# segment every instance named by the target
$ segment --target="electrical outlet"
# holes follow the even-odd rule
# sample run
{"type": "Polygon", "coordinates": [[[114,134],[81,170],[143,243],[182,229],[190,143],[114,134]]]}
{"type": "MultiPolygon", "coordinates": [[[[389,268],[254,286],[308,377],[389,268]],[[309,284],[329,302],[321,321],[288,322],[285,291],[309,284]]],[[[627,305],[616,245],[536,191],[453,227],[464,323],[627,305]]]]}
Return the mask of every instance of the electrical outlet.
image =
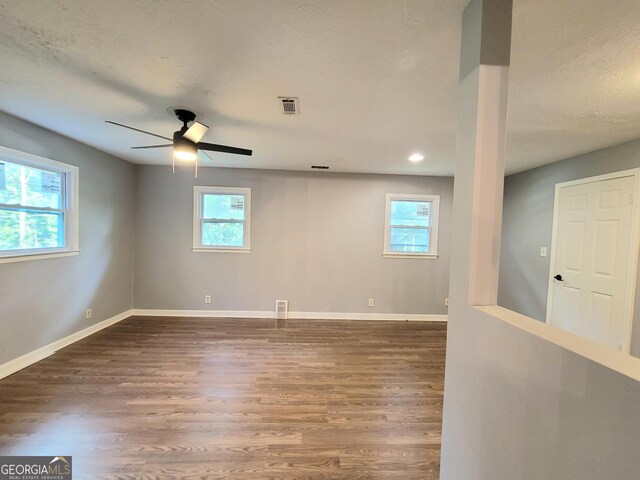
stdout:
{"type": "Polygon", "coordinates": [[[86,310],[85,315],[86,319],[91,319],[92,317],[92,311],[90,308],[86,310]]]}
{"type": "Polygon", "coordinates": [[[372,298],[370,298],[368,302],[368,306],[371,307],[375,306],[374,305],[374,299],[372,298]]]}
{"type": "Polygon", "coordinates": [[[212,300],[211,295],[205,295],[204,300],[206,305],[207,304],[211,304],[212,300]]]}
{"type": "Polygon", "coordinates": [[[449,300],[447,296],[444,300],[444,305],[447,306],[449,305],[449,300]]]}

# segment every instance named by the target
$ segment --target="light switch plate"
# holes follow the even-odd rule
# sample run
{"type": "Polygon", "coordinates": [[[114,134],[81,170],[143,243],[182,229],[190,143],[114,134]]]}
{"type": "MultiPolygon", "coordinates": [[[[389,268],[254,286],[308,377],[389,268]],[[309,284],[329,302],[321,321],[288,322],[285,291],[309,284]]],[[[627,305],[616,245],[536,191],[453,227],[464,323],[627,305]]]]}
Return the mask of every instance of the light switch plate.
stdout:
{"type": "Polygon", "coordinates": [[[541,247],[540,250],[540,256],[542,257],[546,257],[547,255],[547,247],[541,247]]]}

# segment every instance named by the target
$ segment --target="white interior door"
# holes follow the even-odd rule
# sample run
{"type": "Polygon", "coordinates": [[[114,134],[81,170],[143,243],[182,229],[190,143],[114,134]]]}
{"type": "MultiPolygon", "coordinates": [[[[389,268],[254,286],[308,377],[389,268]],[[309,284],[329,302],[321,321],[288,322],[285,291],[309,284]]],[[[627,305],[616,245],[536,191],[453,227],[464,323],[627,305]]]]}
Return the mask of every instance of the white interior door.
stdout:
{"type": "Polygon", "coordinates": [[[595,181],[584,179],[584,183],[571,182],[566,186],[559,185],[556,191],[556,212],[549,293],[550,297],[547,321],[557,327],[622,351],[628,349],[628,340],[633,308],[633,295],[629,295],[630,273],[636,274],[636,266],[630,264],[634,246],[632,230],[634,207],[635,175],[595,181]]]}

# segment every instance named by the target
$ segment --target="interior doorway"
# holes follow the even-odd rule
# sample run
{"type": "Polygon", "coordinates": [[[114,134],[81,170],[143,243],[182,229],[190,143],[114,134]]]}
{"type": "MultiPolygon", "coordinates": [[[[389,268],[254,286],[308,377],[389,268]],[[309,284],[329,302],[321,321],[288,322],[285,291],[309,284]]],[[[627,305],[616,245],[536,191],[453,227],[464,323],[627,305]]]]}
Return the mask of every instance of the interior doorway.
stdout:
{"type": "Polygon", "coordinates": [[[629,354],[633,321],[639,244],[637,191],[640,169],[634,169],[557,184],[555,190],[554,213],[546,322],[555,326],[629,354]]]}

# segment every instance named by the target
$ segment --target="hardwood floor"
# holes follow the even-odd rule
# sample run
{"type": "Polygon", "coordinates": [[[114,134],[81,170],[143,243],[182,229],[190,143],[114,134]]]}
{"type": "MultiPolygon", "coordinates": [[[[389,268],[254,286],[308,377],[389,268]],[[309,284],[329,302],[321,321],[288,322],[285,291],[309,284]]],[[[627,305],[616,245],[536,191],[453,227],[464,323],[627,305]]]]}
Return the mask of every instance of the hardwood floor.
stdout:
{"type": "Polygon", "coordinates": [[[73,455],[74,479],[301,479],[438,479],[446,331],[444,323],[298,320],[152,318],[132,317],[77,343],[36,364],[0,381],[0,455],[73,455]]]}

